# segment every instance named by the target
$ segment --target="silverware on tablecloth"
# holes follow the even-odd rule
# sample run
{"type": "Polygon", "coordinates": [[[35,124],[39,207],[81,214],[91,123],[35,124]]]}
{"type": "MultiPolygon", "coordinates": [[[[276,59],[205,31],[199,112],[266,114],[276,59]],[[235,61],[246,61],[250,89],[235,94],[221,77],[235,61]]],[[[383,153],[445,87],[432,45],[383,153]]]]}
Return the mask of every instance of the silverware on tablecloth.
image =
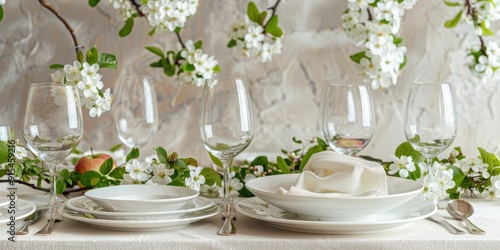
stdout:
{"type": "Polygon", "coordinates": [[[40,236],[45,236],[50,235],[52,231],[54,226],[54,222],[55,222],[58,216],[58,211],[64,202],[60,202],[62,203],[58,203],[54,204],[54,206],[51,211],[49,220],[47,224],[39,231],[36,233],[34,234],[40,236]]]}
{"type": "Polygon", "coordinates": [[[23,224],[18,228],[15,234],[18,235],[23,235],[28,234],[29,230],[29,226],[34,222],[41,218],[48,210],[49,209],[44,208],[42,209],[37,210],[23,220],[23,224]]]}
{"type": "Polygon", "coordinates": [[[486,232],[481,229],[475,225],[469,220],[468,219],[474,212],[473,206],[471,204],[464,200],[452,200],[447,203],[446,209],[451,216],[456,219],[464,221],[468,229],[471,234],[483,234],[486,232]]]}
{"type": "Polygon", "coordinates": [[[221,228],[218,233],[220,235],[228,236],[235,235],[236,233],[236,229],[233,222],[233,219],[236,215],[233,201],[232,199],[226,204],[224,204],[223,211],[224,222],[222,227],[221,228]]]}
{"type": "Polygon", "coordinates": [[[447,221],[439,214],[438,213],[434,213],[431,217],[427,218],[434,221],[438,223],[450,231],[451,233],[456,234],[461,234],[465,233],[465,232],[457,228],[452,225],[447,221]]]}
{"type": "Polygon", "coordinates": [[[276,211],[274,211],[270,209],[261,209],[252,207],[239,203],[238,206],[242,209],[248,212],[259,215],[269,217],[280,219],[292,219],[297,217],[298,216],[294,213],[282,210],[276,211]]]}

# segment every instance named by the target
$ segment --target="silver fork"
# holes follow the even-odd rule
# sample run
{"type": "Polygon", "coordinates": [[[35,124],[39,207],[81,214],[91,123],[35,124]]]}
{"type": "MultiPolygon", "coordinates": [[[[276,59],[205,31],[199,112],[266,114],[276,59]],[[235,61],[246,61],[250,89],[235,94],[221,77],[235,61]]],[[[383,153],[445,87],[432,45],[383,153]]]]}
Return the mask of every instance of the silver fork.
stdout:
{"type": "Polygon", "coordinates": [[[229,203],[225,204],[223,209],[224,223],[218,233],[220,235],[228,236],[235,235],[236,233],[236,229],[233,222],[233,218],[235,217],[235,210],[233,200],[231,199],[229,203]]]}
{"type": "Polygon", "coordinates": [[[40,236],[45,236],[50,235],[53,230],[54,224],[60,214],[58,211],[60,207],[65,202],[63,202],[55,204],[51,212],[49,221],[48,222],[41,230],[34,234],[40,236]]]}

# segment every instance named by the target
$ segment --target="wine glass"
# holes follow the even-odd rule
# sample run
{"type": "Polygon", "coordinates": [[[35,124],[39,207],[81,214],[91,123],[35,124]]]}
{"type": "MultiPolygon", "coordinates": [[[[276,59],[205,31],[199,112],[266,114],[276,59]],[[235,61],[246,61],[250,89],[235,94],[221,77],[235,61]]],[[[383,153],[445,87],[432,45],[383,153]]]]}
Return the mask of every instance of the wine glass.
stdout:
{"type": "Polygon", "coordinates": [[[157,106],[157,98],[151,77],[147,76],[128,76],[119,78],[117,89],[116,99],[114,107],[114,114],[115,128],[119,138],[128,148],[142,148],[154,136],[159,126],[157,106]]]}
{"type": "Polygon", "coordinates": [[[34,83],[29,85],[27,102],[23,125],[23,136],[26,143],[31,152],[43,161],[49,169],[50,173],[50,195],[48,207],[55,208],[57,200],[55,175],[57,171],[58,165],[63,160],[74,150],[81,140],[83,133],[83,122],[78,91],[75,86],[58,85],[54,85],[50,83],[34,83]]]}
{"type": "Polygon", "coordinates": [[[322,135],[333,150],[346,155],[354,155],[363,149],[370,141],[374,132],[375,120],[370,90],[367,85],[363,85],[335,83],[329,85],[322,99],[320,114],[320,124],[322,135]]]}
{"type": "MultiPolygon", "coordinates": [[[[233,79],[221,79],[207,80],[205,84],[202,99],[199,121],[199,127],[200,137],[206,149],[220,160],[223,166],[223,177],[224,193],[222,201],[224,211],[223,214],[227,221],[230,213],[229,209],[232,204],[232,199],[230,193],[230,164],[234,158],[248,146],[253,138],[254,134],[254,126],[251,101],[247,87],[247,80],[239,78],[233,79]]],[[[224,227],[218,233],[222,235],[230,235],[234,234],[234,228],[229,229],[224,227]]]]}
{"type": "Polygon", "coordinates": [[[414,148],[422,153],[427,159],[427,163],[432,164],[432,158],[443,151],[450,146],[456,136],[457,128],[457,122],[454,102],[454,98],[451,85],[449,83],[433,82],[428,83],[424,82],[417,82],[412,84],[406,109],[405,126],[405,135],[408,141],[414,148]]]}

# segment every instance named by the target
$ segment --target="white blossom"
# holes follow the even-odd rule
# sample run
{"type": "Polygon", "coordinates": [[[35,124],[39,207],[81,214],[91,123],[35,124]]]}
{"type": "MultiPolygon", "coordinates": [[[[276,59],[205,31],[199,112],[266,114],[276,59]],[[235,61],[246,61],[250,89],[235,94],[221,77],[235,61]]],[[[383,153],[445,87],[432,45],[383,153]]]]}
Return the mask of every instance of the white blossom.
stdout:
{"type": "Polygon", "coordinates": [[[130,162],[126,164],[125,169],[125,170],[130,176],[133,180],[136,180],[140,182],[144,182],[148,180],[149,180],[150,176],[149,172],[151,172],[151,164],[144,162],[139,162],[138,160],[134,159],[130,164],[130,162]]]}
{"type": "Polygon", "coordinates": [[[414,172],[416,169],[411,156],[402,156],[399,158],[393,155],[391,157],[393,158],[394,162],[389,166],[390,170],[388,173],[392,175],[399,173],[399,176],[403,178],[407,178],[410,172],[414,172]]]}
{"type": "Polygon", "coordinates": [[[160,164],[158,165],[152,165],[152,168],[153,176],[151,179],[152,183],[158,184],[165,185],[171,182],[173,180],[169,177],[175,173],[174,169],[167,169],[165,165],[166,164],[160,164]]]}
{"type": "Polygon", "coordinates": [[[23,158],[28,156],[28,152],[27,151],[24,147],[20,146],[15,146],[15,150],[14,155],[16,159],[22,160],[23,158]]]}

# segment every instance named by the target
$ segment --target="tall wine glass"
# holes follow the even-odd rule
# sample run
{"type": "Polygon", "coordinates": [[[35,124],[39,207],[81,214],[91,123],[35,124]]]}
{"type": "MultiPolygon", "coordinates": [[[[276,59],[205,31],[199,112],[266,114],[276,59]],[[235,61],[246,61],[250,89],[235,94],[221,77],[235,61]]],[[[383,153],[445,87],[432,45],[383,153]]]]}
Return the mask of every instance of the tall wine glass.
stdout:
{"type": "Polygon", "coordinates": [[[450,146],[456,136],[457,128],[457,122],[454,101],[454,97],[451,85],[447,83],[434,82],[428,83],[417,82],[412,84],[406,109],[405,126],[405,133],[407,140],[414,148],[422,153],[427,159],[428,164],[432,164],[432,158],[443,151],[450,146]]]}
{"type": "Polygon", "coordinates": [[[159,125],[157,106],[157,97],[155,91],[154,84],[150,76],[128,76],[119,78],[117,89],[116,99],[114,108],[114,114],[115,128],[119,138],[128,148],[140,148],[147,144],[155,134],[158,129],[159,125]]]}
{"type": "Polygon", "coordinates": [[[75,86],[55,85],[48,83],[34,83],[29,86],[23,126],[23,136],[31,152],[42,160],[50,170],[50,192],[49,207],[54,207],[57,201],[55,175],[59,163],[65,159],[79,143],[83,134],[83,123],[78,92],[75,86]]]}
{"type": "MultiPolygon", "coordinates": [[[[232,202],[230,192],[230,164],[234,157],[244,150],[250,143],[254,135],[254,126],[251,101],[247,87],[247,81],[244,79],[237,78],[233,79],[207,80],[204,89],[202,99],[199,121],[199,127],[200,137],[206,149],[220,160],[223,166],[223,183],[224,187],[223,204],[224,211],[223,215],[227,218],[231,212],[227,210],[232,202]]],[[[232,233],[221,229],[220,234],[229,235],[232,233]]]]}
{"type": "Polygon", "coordinates": [[[322,135],[333,150],[350,156],[354,155],[363,149],[370,141],[373,135],[375,126],[375,120],[370,90],[367,85],[361,85],[336,83],[329,85],[322,99],[320,115],[320,124],[322,135]]]}

